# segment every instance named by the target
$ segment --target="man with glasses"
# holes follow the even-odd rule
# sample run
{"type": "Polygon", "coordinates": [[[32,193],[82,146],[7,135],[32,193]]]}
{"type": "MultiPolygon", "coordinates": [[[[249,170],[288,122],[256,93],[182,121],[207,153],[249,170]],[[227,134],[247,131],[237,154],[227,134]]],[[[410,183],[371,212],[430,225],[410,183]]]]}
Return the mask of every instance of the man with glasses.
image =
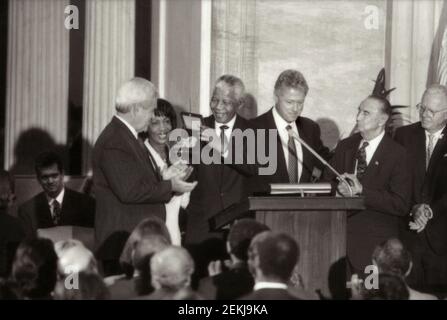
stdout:
{"type": "Polygon", "coordinates": [[[395,135],[395,140],[407,148],[413,177],[412,190],[412,208],[407,228],[403,233],[404,238],[413,253],[414,270],[409,280],[421,290],[433,292],[445,292],[447,288],[447,135],[447,87],[440,85],[431,85],[423,94],[421,103],[418,105],[420,120],[421,121],[398,129],[395,135]]]}

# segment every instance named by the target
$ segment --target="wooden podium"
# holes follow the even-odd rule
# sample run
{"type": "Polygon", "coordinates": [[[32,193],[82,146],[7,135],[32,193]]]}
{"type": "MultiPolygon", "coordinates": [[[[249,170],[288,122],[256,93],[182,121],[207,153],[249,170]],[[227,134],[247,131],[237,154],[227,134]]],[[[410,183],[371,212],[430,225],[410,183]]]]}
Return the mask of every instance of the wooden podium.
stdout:
{"type": "Polygon", "coordinates": [[[57,226],[57,227],[38,229],[37,232],[38,236],[43,238],[47,238],[51,240],[55,243],[62,240],[75,239],[80,240],[86,247],[92,251],[94,250],[95,241],[94,236],[94,228],[89,228],[77,226],[57,226]]]}
{"type": "Polygon", "coordinates": [[[287,233],[297,240],[300,250],[299,262],[292,277],[292,283],[303,282],[305,289],[314,292],[319,291],[326,297],[333,297],[335,288],[345,288],[346,274],[344,263],[344,259],[346,255],[346,230],[347,212],[364,210],[364,199],[360,197],[350,198],[328,197],[266,196],[249,198],[248,205],[250,211],[255,211],[257,220],[267,225],[274,231],[287,233]]]}
{"type": "Polygon", "coordinates": [[[267,225],[274,231],[287,233],[297,240],[300,250],[299,262],[292,277],[292,283],[299,284],[301,280],[307,290],[313,292],[320,291],[324,297],[342,298],[345,293],[346,279],[346,266],[345,262],[346,250],[346,224],[348,212],[353,212],[365,209],[364,204],[364,199],[360,197],[347,198],[322,196],[316,197],[300,197],[288,195],[280,196],[263,196],[249,197],[247,201],[236,204],[219,213],[210,219],[210,229],[215,230],[230,224],[235,220],[246,216],[255,211],[257,220],[267,225]]]}

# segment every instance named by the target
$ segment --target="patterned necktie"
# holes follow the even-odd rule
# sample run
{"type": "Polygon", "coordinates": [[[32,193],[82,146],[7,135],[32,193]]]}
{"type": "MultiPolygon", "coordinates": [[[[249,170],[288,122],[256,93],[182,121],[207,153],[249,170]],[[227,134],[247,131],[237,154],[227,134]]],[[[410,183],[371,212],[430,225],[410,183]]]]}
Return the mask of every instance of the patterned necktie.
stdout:
{"type": "Polygon", "coordinates": [[[367,168],[366,155],[366,150],[365,150],[369,143],[365,141],[362,145],[360,149],[358,151],[356,156],[357,162],[357,177],[360,181],[362,179],[365,173],[367,168]]]}
{"type": "Polygon", "coordinates": [[[52,215],[54,225],[58,225],[60,221],[61,215],[61,207],[59,202],[55,199],[54,199],[52,203],[52,205],[53,217],[52,215]]]}
{"type": "Polygon", "coordinates": [[[433,152],[434,148],[434,136],[433,134],[429,134],[429,140],[426,152],[426,169],[428,169],[429,164],[431,156],[433,152]]]}
{"type": "MultiPolygon", "coordinates": [[[[297,152],[294,140],[289,134],[288,145],[288,171],[289,179],[290,183],[298,183],[298,167],[297,152]]],[[[289,125],[287,125],[286,128],[287,131],[292,130],[292,127],[289,125]]]]}
{"type": "Polygon", "coordinates": [[[228,141],[225,134],[225,130],[229,128],[227,125],[224,125],[220,126],[221,133],[220,131],[221,148],[221,154],[224,154],[226,150],[228,143],[228,141]]]}

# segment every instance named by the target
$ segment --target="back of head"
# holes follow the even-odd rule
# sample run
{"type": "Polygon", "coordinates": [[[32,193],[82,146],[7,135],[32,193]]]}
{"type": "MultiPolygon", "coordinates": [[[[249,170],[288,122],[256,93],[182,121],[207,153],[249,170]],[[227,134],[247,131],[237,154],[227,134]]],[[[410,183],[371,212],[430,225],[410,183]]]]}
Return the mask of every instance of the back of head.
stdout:
{"type": "Polygon", "coordinates": [[[400,276],[388,274],[379,274],[379,283],[377,289],[365,289],[363,292],[363,298],[366,300],[409,300],[409,292],[407,287],[404,281],[400,276]]]}
{"type": "Polygon", "coordinates": [[[57,300],[106,300],[110,298],[110,293],[102,278],[97,274],[88,273],[84,272],[80,272],[75,279],[71,280],[72,279],[61,279],[57,284],[54,293],[54,298],[57,300]],[[66,288],[66,284],[67,280],[70,284],[71,288],[66,288]]]}
{"type": "Polygon", "coordinates": [[[253,219],[244,218],[235,222],[231,228],[228,237],[228,241],[230,249],[230,253],[234,255],[237,258],[243,261],[247,261],[248,257],[248,249],[250,245],[251,240],[258,234],[269,229],[267,226],[253,219]]]}
{"type": "Polygon", "coordinates": [[[132,265],[132,254],[138,242],[142,240],[144,237],[154,235],[160,235],[166,238],[170,245],[171,241],[169,232],[164,222],[160,218],[154,217],[148,217],[140,222],[134,229],[130,235],[123,249],[121,254],[120,259],[121,264],[128,265],[132,265]]]}
{"type": "Polygon", "coordinates": [[[92,273],[98,273],[97,264],[96,260],[92,252],[88,249],[81,243],[72,242],[70,246],[68,243],[65,247],[57,246],[58,242],[55,246],[58,257],[58,268],[59,274],[64,275],[70,274],[74,272],[79,273],[79,272],[92,273]]]}
{"type": "Polygon", "coordinates": [[[143,271],[146,269],[149,269],[149,259],[151,256],[169,246],[170,244],[169,240],[165,237],[161,235],[156,234],[154,235],[147,235],[142,238],[136,245],[132,255],[132,259],[133,265],[136,270],[143,271]]]}
{"type": "Polygon", "coordinates": [[[249,248],[249,258],[252,270],[254,268],[256,272],[255,276],[255,280],[259,280],[257,277],[260,272],[263,276],[263,280],[277,281],[286,283],[288,282],[294,269],[299,257],[299,250],[298,245],[292,237],[284,233],[278,233],[269,231],[265,231],[254,237],[249,248]]]}
{"type": "Polygon", "coordinates": [[[170,291],[177,291],[190,285],[191,276],[194,271],[194,262],[187,250],[181,247],[174,246],[170,246],[155,254],[151,260],[151,265],[152,283],[155,289],[162,289],[170,291]]]}
{"type": "Polygon", "coordinates": [[[302,73],[297,70],[289,69],[282,72],[278,77],[275,83],[274,89],[276,93],[282,88],[292,88],[302,90],[306,96],[307,95],[309,88],[306,80],[302,73]]]}
{"type": "Polygon", "coordinates": [[[155,108],[158,96],[158,92],[155,86],[149,81],[143,78],[136,77],[126,82],[120,87],[116,96],[116,102],[115,107],[117,112],[124,114],[130,112],[133,107],[137,106],[141,107],[145,109],[151,108],[155,108]]]}
{"type": "Polygon", "coordinates": [[[0,170],[0,209],[6,209],[11,203],[15,196],[14,195],[14,188],[15,188],[13,176],[7,171],[3,170],[0,170]]]}
{"type": "Polygon", "coordinates": [[[410,269],[411,263],[411,255],[407,249],[403,245],[401,241],[393,238],[386,241],[377,246],[374,251],[372,258],[373,261],[377,266],[379,270],[379,273],[383,273],[394,274],[403,277],[405,277],[410,269]]]}
{"type": "Polygon", "coordinates": [[[57,276],[57,256],[54,250],[53,243],[47,239],[30,239],[21,243],[17,250],[12,267],[12,278],[18,285],[24,297],[31,298],[47,298],[54,288],[57,276]]]}

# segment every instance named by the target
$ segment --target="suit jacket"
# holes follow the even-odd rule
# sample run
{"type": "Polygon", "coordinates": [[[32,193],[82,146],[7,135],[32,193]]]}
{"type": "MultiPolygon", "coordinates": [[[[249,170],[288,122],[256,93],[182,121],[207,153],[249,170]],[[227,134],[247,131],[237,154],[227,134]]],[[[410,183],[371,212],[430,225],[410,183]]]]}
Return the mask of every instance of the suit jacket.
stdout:
{"type": "MultiPolygon", "coordinates": [[[[254,183],[254,192],[264,192],[269,191],[268,184],[275,183],[289,183],[289,179],[285,157],[279,134],[275,133],[277,144],[276,149],[269,148],[268,130],[266,133],[266,145],[265,149],[269,154],[276,153],[277,159],[277,165],[276,172],[272,175],[268,175],[258,176],[254,183]]],[[[318,125],[310,119],[303,117],[297,117],[296,124],[300,137],[321,156],[327,160],[330,156],[329,149],[323,145],[320,135],[320,129],[318,125]]],[[[304,183],[312,181],[312,175],[315,167],[322,171],[323,166],[317,158],[312,155],[308,150],[303,147],[303,171],[300,178],[300,182],[304,183]]],[[[253,126],[257,129],[277,129],[274,119],[272,109],[252,120],[253,126]]]]}
{"type": "Polygon", "coordinates": [[[447,254],[447,152],[447,126],[443,131],[444,136],[438,140],[430,160],[427,171],[425,166],[426,158],[425,130],[422,127],[420,122],[396,129],[395,140],[406,148],[409,155],[409,164],[412,175],[412,190],[411,205],[423,203],[428,204],[433,212],[433,219],[429,220],[425,229],[424,233],[431,249],[437,254],[447,254]]]}
{"type": "Polygon", "coordinates": [[[0,277],[8,277],[16,250],[19,244],[25,237],[25,233],[20,222],[20,220],[13,216],[9,215],[5,209],[0,208],[0,277]]]}
{"type": "MultiPolygon", "coordinates": [[[[72,190],[65,187],[65,192],[61,209],[61,217],[58,225],[69,225],[87,227],[93,228],[94,224],[95,208],[95,203],[94,199],[87,195],[72,190]]],[[[51,214],[51,210],[44,192],[41,192],[20,206],[18,212],[18,216],[20,219],[27,235],[29,237],[35,236],[37,229],[55,227],[51,214]]]]}
{"type": "MultiPolygon", "coordinates": [[[[411,177],[407,168],[407,155],[405,149],[385,134],[368,165],[364,176],[361,182],[363,187],[363,194],[365,201],[366,210],[348,216],[347,227],[347,254],[352,265],[363,273],[365,266],[371,264],[371,256],[375,246],[391,237],[398,237],[399,217],[405,216],[409,211],[411,177]]],[[[362,139],[359,133],[341,141],[336,148],[331,163],[336,170],[341,173],[355,173],[356,154],[362,139]]],[[[326,181],[334,177],[332,173],[325,171],[326,181]]]]}
{"type": "MultiPolygon", "coordinates": [[[[208,220],[217,213],[243,200],[247,199],[249,193],[248,186],[248,181],[249,177],[255,175],[257,171],[256,165],[247,163],[246,157],[247,149],[245,144],[240,149],[238,145],[238,150],[233,150],[233,160],[235,153],[240,152],[244,154],[243,163],[239,164],[223,164],[223,158],[221,164],[208,164],[200,163],[194,167],[194,179],[198,181],[197,187],[192,191],[189,205],[187,209],[188,214],[186,235],[185,242],[189,244],[197,244],[213,237],[218,237],[216,233],[211,232],[208,220]]],[[[243,131],[250,128],[249,122],[243,118],[237,115],[233,130],[238,129],[243,131]]],[[[214,115],[204,119],[205,125],[214,129],[214,115]]],[[[210,147],[203,145],[201,149],[205,148],[204,152],[213,152],[210,147]]]]}
{"type": "Polygon", "coordinates": [[[249,294],[240,299],[241,300],[301,300],[292,294],[286,289],[272,289],[264,288],[266,289],[262,289],[253,291],[249,294]]]}
{"type": "Polygon", "coordinates": [[[93,178],[97,205],[96,206],[95,234],[98,248],[98,258],[105,260],[117,260],[129,234],[141,220],[152,215],[165,219],[165,203],[169,201],[172,195],[171,181],[161,181],[160,177],[149,161],[147,151],[138,141],[126,125],[115,116],[102,132],[96,142],[93,151],[93,178]]]}
{"type": "Polygon", "coordinates": [[[235,265],[232,269],[224,271],[217,275],[210,277],[203,278],[199,284],[198,293],[206,299],[215,300],[234,300],[248,294],[253,290],[254,280],[250,273],[246,263],[240,263],[235,265]]]}

